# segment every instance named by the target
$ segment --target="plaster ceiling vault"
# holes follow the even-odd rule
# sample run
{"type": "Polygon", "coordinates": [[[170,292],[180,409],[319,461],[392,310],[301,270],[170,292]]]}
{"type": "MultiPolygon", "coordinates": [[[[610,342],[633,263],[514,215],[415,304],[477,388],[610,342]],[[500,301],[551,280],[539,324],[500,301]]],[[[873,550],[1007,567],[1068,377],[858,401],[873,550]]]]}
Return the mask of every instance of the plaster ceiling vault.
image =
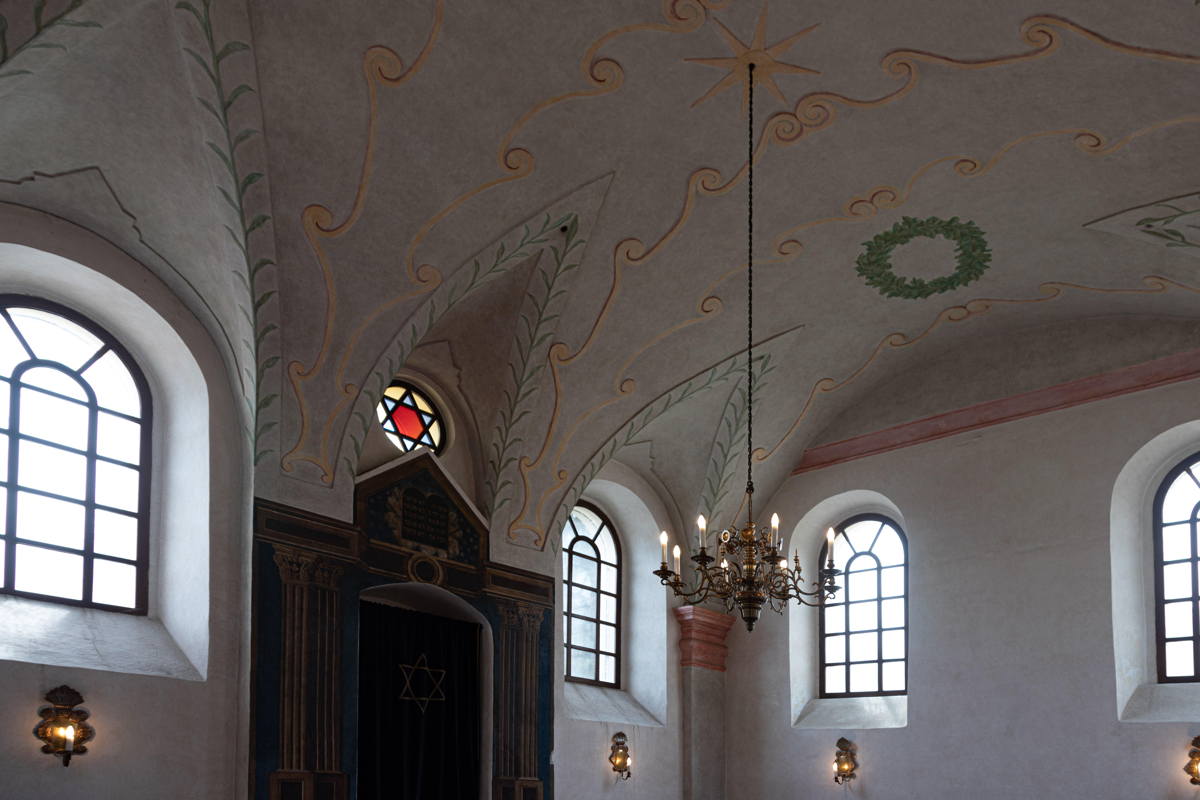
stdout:
{"type": "MultiPolygon", "coordinates": [[[[0,68],[0,200],[34,206],[103,233],[165,278],[220,341],[247,398],[246,430],[257,457],[257,493],[344,515],[382,387],[420,348],[436,341],[453,363],[422,366],[469,410],[459,427],[476,441],[475,494],[510,562],[534,564],[569,504],[608,460],[622,459],[664,490],[680,518],[734,511],[740,498],[743,372],[745,177],[744,85],[729,70],[748,58],[772,65],[756,98],[756,338],[764,344],[756,434],[759,492],[769,498],[811,445],[1010,392],[1192,348],[1200,304],[1195,213],[1200,178],[1200,10],[1192,2],[980,2],[806,3],[759,0],[620,0],[487,2],[264,0],[85,0],[64,19],[96,23],[34,30],[33,2],[3,1],[8,58],[0,68]],[[958,253],[947,239],[901,235],[936,229],[976,237],[958,253]],[[1020,377],[1032,351],[1038,367],[1020,377]],[[1139,347],[1107,347],[1133,337],[1139,347]]],[[[70,5],[51,0],[46,19],[70,5]]]]}

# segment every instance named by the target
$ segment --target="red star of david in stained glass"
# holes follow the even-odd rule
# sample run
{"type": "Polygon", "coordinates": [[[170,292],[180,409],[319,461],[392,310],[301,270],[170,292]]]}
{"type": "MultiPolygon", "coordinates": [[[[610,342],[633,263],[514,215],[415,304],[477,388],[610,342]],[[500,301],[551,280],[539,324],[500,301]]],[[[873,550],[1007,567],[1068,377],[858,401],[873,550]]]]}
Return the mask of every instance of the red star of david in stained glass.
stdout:
{"type": "Polygon", "coordinates": [[[421,446],[426,447],[435,452],[440,452],[443,438],[443,427],[440,414],[430,401],[411,385],[395,380],[386,390],[377,409],[377,415],[386,435],[398,449],[407,452],[421,446]]]}

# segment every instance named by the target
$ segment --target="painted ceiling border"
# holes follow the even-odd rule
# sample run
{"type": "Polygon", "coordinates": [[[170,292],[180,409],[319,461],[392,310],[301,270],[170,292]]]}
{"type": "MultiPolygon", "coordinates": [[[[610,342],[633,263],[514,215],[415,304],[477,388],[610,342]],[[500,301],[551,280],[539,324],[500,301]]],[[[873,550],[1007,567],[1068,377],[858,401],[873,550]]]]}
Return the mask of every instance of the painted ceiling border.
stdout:
{"type": "Polygon", "coordinates": [[[1200,378],[1200,349],[1184,352],[1103,373],[969,406],[808,449],[791,473],[795,475],[995,425],[1173,383],[1200,378]]]}

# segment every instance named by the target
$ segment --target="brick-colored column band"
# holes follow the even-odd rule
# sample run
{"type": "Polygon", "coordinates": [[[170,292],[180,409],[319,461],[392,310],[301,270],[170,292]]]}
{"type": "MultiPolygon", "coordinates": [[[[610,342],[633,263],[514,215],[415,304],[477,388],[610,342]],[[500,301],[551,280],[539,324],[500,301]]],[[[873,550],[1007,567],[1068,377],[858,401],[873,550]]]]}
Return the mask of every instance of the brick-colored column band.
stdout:
{"type": "Polygon", "coordinates": [[[682,667],[699,667],[721,672],[726,672],[727,647],[724,642],[727,634],[735,620],[730,615],[695,606],[683,606],[672,609],[680,625],[680,635],[679,644],[682,667]]]}

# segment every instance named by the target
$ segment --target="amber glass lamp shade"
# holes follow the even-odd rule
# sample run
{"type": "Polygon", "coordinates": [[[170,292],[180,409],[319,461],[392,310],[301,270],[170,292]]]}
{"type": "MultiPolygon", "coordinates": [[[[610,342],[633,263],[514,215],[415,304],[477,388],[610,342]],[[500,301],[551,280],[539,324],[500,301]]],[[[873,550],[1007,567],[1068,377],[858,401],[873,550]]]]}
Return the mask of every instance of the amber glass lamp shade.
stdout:
{"type": "Polygon", "coordinates": [[[1183,770],[1189,776],[1191,785],[1200,785],[1200,737],[1195,737],[1191,743],[1191,748],[1188,754],[1188,763],[1184,766],[1183,770]]]}
{"type": "Polygon", "coordinates": [[[627,736],[622,732],[618,732],[612,736],[612,743],[608,760],[619,779],[628,780],[631,776],[631,766],[632,760],[627,743],[627,736]]]}
{"type": "Polygon", "coordinates": [[[39,709],[40,721],[33,730],[34,735],[43,742],[42,752],[60,758],[65,768],[74,756],[87,754],[87,743],[95,738],[95,729],[86,721],[90,715],[89,711],[76,707],[83,702],[83,697],[76,691],[64,685],[53,689],[45,695],[45,700],[51,704],[39,709]]]}
{"type": "Polygon", "coordinates": [[[858,765],[856,757],[856,748],[854,744],[845,738],[839,738],[833,764],[834,774],[833,781],[838,784],[843,784],[855,778],[858,765]]]}

